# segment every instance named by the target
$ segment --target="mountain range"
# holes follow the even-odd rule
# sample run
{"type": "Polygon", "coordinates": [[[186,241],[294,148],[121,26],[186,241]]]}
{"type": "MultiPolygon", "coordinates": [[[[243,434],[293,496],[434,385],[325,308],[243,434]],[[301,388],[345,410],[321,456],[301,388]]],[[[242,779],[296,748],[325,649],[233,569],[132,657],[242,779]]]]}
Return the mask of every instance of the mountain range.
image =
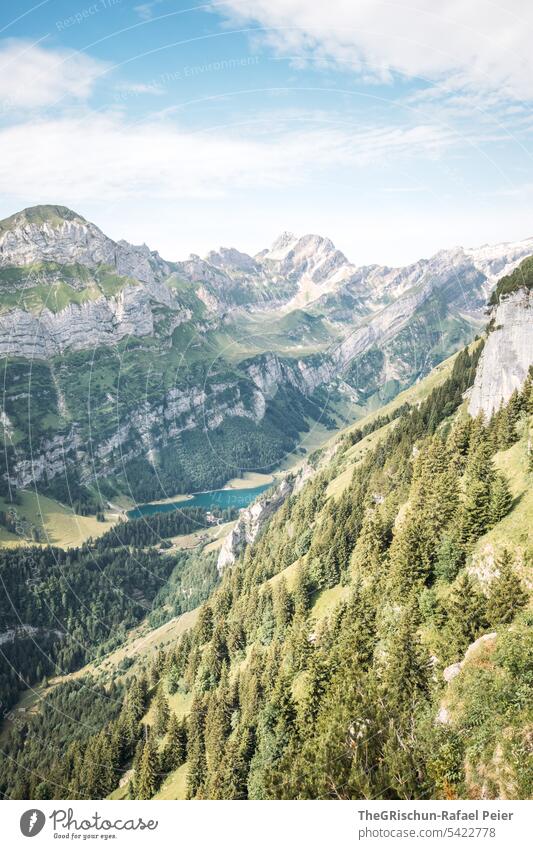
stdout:
{"type": "Polygon", "coordinates": [[[59,497],[68,489],[82,493],[96,481],[105,497],[125,491],[142,500],[217,486],[245,470],[269,471],[300,443],[301,435],[316,425],[334,428],[395,395],[472,339],[486,322],[486,303],[499,277],[510,274],[533,249],[533,239],[472,249],[454,248],[402,268],[354,265],[324,236],[283,233],[270,248],[251,256],[229,247],[177,262],[166,261],[148,248],[110,239],[98,227],[64,206],[39,206],[23,210],[0,222],[0,352],[4,365],[4,399],[1,422],[6,447],[2,471],[3,488],[36,486],[59,497]]]}
{"type": "Polygon", "coordinates": [[[533,248],[531,241],[472,250],[454,249],[402,269],[354,267],[326,238],[285,234],[254,258],[230,248],[171,264],[144,247],[113,241],[76,214],[58,206],[25,210],[0,224],[0,318],[2,325],[4,472],[0,516],[0,701],[3,707],[0,794],[15,799],[523,799],[531,797],[532,602],[533,248]],[[150,499],[223,483],[233,474],[274,467],[291,451],[281,476],[242,511],[215,518],[194,504],[119,518],[111,502],[126,496],[150,499]],[[61,510],[91,527],[80,543],[48,536],[48,524],[61,510]],[[303,447],[310,429],[321,436],[310,452],[303,447]]]}

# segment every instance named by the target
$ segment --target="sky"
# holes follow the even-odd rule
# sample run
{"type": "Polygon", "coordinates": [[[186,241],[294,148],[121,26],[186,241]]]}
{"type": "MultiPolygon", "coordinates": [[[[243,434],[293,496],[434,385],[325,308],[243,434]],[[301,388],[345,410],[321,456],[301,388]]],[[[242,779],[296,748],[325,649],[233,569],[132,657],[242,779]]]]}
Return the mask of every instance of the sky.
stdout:
{"type": "Polygon", "coordinates": [[[38,202],[67,205],[97,224],[110,236],[148,245],[172,261],[225,245],[252,253],[269,246],[282,231],[328,235],[354,264],[406,264],[444,248],[517,240],[533,235],[533,5],[526,0],[406,0],[228,0],[203,4],[173,0],[9,0],[0,10],[0,218],[38,202]]]}

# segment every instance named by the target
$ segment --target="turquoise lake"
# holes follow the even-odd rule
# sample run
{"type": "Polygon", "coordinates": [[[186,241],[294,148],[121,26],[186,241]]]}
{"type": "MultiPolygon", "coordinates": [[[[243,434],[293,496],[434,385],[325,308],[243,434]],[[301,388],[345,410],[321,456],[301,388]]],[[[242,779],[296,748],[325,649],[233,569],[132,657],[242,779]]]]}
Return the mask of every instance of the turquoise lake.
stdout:
{"type": "Polygon", "coordinates": [[[261,493],[273,485],[267,484],[251,488],[239,489],[224,489],[197,493],[187,500],[183,501],[160,504],[147,503],[139,506],[127,513],[127,517],[132,519],[155,514],[161,512],[170,512],[177,509],[198,507],[209,510],[215,507],[222,509],[230,507],[239,509],[247,506],[261,493]]]}

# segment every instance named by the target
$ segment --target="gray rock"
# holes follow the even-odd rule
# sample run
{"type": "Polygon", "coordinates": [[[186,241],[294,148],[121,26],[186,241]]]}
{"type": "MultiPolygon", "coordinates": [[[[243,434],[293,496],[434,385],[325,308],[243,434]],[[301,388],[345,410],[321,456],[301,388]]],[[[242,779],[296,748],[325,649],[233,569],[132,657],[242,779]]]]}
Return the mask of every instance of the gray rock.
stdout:
{"type": "Polygon", "coordinates": [[[514,390],[520,390],[527,376],[529,367],[533,362],[533,311],[531,303],[531,292],[525,289],[521,289],[502,300],[492,314],[494,326],[488,337],[477,368],[475,380],[469,400],[469,412],[473,416],[483,413],[488,417],[509,399],[514,390]]]}

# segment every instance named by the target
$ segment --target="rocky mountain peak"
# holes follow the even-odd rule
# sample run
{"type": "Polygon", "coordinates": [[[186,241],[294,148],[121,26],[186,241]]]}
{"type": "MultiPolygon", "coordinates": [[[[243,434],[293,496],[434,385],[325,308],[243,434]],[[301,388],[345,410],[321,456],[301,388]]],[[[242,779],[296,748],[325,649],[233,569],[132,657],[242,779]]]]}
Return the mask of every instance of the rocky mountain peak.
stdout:
{"type": "Polygon", "coordinates": [[[66,207],[51,205],[41,205],[25,209],[0,222],[0,267],[23,267],[39,263],[55,263],[61,266],[72,266],[77,264],[93,269],[102,265],[109,266],[121,276],[132,278],[144,285],[155,299],[170,304],[170,294],[161,281],[171,273],[171,267],[145,245],[135,246],[123,240],[116,242],[104,234],[97,226],[66,207]]]}
{"type": "Polygon", "coordinates": [[[260,265],[253,257],[234,248],[221,247],[216,251],[214,250],[209,252],[206,257],[207,262],[230,273],[235,272],[257,273],[260,272],[260,265]]]}
{"type": "Polygon", "coordinates": [[[65,206],[48,204],[43,204],[26,208],[8,217],[0,222],[0,233],[26,225],[48,225],[54,227],[61,226],[62,223],[68,221],[76,221],[88,224],[82,216],[65,206]]]}

